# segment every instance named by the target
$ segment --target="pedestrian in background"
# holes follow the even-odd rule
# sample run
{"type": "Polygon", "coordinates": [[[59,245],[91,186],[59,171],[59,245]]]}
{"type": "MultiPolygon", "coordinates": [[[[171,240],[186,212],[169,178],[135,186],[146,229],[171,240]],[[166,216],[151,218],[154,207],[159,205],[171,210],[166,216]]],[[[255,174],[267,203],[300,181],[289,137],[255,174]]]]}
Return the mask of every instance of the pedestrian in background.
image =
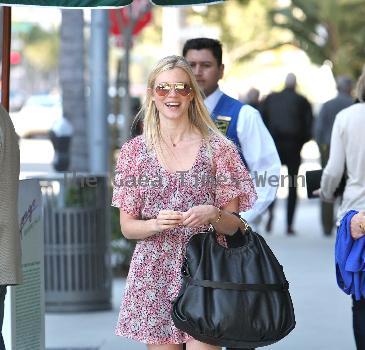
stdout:
{"type": "MultiPolygon", "coordinates": [[[[305,97],[296,92],[296,77],[293,73],[289,73],[286,78],[285,83],[285,87],[282,91],[269,94],[262,104],[262,113],[264,121],[273,138],[280,156],[281,163],[286,165],[288,169],[289,189],[289,193],[287,203],[287,235],[294,235],[293,222],[297,199],[297,186],[296,181],[301,160],[300,152],[304,144],[311,139],[311,135],[313,118],[311,105],[305,97]]],[[[274,214],[274,201],[269,208],[269,216],[266,229],[269,233],[271,231],[274,214]]]]}
{"type": "Polygon", "coordinates": [[[250,88],[243,99],[243,101],[257,110],[260,111],[260,91],[257,89],[253,87],[251,88],[250,88]]]}
{"type": "Polygon", "coordinates": [[[212,121],[204,105],[200,91],[189,64],[180,56],[169,56],[159,62],[149,76],[147,94],[143,111],[143,134],[134,138],[122,146],[117,163],[112,205],[120,208],[120,222],[123,235],[128,238],[138,240],[131,262],[117,326],[115,333],[147,344],[148,350],[181,350],[185,342],[188,350],[215,350],[219,348],[196,341],[174,326],[171,315],[172,301],[177,297],[181,284],[181,269],[186,246],[191,237],[212,224],[219,233],[219,241],[226,246],[225,236],[234,234],[240,226],[240,221],[233,213],[249,210],[256,199],[255,188],[234,144],[223,136],[212,121]],[[222,178],[226,181],[208,181],[222,178]]]}
{"type": "Polygon", "coordinates": [[[217,40],[209,38],[195,38],[187,41],[183,48],[183,55],[191,66],[195,77],[205,97],[204,102],[213,120],[221,132],[236,144],[240,152],[241,157],[255,181],[258,199],[252,209],[240,215],[252,226],[256,224],[269,205],[275,198],[278,186],[271,186],[266,182],[270,176],[280,178],[280,160],[273,140],[263,122],[260,113],[255,109],[227,95],[220,90],[218,83],[223,76],[225,67],[222,61],[222,44],[217,40]]]}
{"type": "MultiPolygon", "coordinates": [[[[320,195],[322,200],[327,201],[334,202],[334,193],[341,180],[346,164],[347,174],[347,178],[344,193],[339,207],[337,213],[337,225],[349,210],[365,211],[365,178],[364,174],[365,164],[365,139],[363,134],[365,118],[365,73],[363,73],[358,80],[356,88],[356,93],[359,103],[353,105],[339,112],[335,119],[332,131],[329,157],[328,162],[322,174],[320,195]]],[[[353,296],[353,327],[356,344],[358,350],[365,350],[365,295],[358,301],[353,296]]],[[[351,229],[351,234],[354,239],[362,239],[365,232],[365,223],[361,222],[363,213],[360,213],[352,218],[351,229]],[[360,222],[363,226],[357,226],[360,222]]]]}
{"type": "Polygon", "coordinates": [[[20,164],[18,138],[8,112],[0,105],[0,350],[5,350],[5,346],[1,330],[4,316],[4,304],[7,286],[21,283],[21,257],[20,238],[18,220],[18,197],[19,175],[20,164]]]}
{"type": "MultiPolygon", "coordinates": [[[[336,80],[338,93],[337,96],[324,103],[321,109],[315,124],[315,139],[319,148],[321,159],[322,169],[326,166],[329,156],[331,134],[334,121],[337,113],[353,104],[353,100],[351,96],[353,85],[352,80],[346,76],[339,76],[336,80]]],[[[324,235],[330,235],[332,231],[334,223],[334,205],[331,203],[321,201],[321,218],[324,235]]]]}

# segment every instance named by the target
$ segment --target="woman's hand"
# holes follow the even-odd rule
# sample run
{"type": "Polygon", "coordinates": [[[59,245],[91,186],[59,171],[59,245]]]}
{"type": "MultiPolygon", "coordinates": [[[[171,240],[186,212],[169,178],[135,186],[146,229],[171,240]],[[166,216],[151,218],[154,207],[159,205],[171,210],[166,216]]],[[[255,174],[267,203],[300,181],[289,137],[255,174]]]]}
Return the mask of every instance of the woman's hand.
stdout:
{"type": "Polygon", "coordinates": [[[356,240],[360,238],[365,236],[365,212],[359,212],[352,217],[351,222],[350,229],[351,227],[351,235],[354,240],[356,240]]]}
{"type": "Polygon", "coordinates": [[[172,210],[161,210],[158,215],[155,222],[155,231],[157,232],[161,232],[161,231],[174,228],[182,224],[183,220],[183,215],[181,212],[172,210]]]}
{"type": "Polygon", "coordinates": [[[312,192],[313,195],[317,197],[321,197],[321,189],[319,188],[315,190],[312,192]]]}
{"type": "Polygon", "coordinates": [[[218,218],[219,214],[219,209],[211,205],[199,205],[189,209],[189,210],[183,213],[183,220],[182,224],[187,227],[197,227],[208,224],[218,218]]]}

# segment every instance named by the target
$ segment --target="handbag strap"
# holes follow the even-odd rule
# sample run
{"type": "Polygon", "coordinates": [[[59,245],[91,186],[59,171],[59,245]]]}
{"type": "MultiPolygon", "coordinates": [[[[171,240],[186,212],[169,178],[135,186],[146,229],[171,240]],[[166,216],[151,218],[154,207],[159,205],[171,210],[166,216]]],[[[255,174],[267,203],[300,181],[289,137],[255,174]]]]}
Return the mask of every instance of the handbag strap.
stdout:
{"type": "Polygon", "coordinates": [[[290,282],[286,281],[280,284],[246,284],[242,283],[222,282],[218,282],[207,280],[200,280],[194,279],[189,276],[183,276],[184,280],[190,284],[197,286],[208,288],[221,289],[231,290],[248,291],[269,291],[273,290],[280,291],[287,291],[289,288],[289,283],[290,282]]]}

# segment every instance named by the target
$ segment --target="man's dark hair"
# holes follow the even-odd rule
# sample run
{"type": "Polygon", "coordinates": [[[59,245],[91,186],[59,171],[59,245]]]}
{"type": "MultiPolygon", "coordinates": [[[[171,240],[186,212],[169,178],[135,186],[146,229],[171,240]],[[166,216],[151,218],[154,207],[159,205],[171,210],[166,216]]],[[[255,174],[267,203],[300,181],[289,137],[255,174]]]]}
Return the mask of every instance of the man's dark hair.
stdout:
{"type": "Polygon", "coordinates": [[[198,50],[207,49],[211,51],[213,55],[217,62],[218,66],[222,66],[222,44],[217,40],[209,38],[195,38],[193,39],[187,40],[183,48],[183,56],[185,57],[188,51],[191,50],[198,50]]]}
{"type": "Polygon", "coordinates": [[[351,78],[345,75],[341,75],[336,78],[336,85],[339,92],[351,95],[351,91],[353,86],[353,82],[351,78]]]}

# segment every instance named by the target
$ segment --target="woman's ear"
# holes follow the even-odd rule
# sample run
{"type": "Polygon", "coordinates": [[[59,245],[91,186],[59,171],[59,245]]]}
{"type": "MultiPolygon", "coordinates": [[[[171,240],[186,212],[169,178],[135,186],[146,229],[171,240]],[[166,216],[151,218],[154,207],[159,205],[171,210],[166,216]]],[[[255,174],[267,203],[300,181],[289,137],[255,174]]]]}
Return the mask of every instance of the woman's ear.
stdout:
{"type": "Polygon", "coordinates": [[[189,94],[189,101],[192,102],[194,100],[195,94],[193,91],[189,94]]]}
{"type": "Polygon", "coordinates": [[[153,89],[151,88],[147,88],[147,92],[151,97],[152,101],[156,101],[155,100],[153,93],[153,89]]]}

